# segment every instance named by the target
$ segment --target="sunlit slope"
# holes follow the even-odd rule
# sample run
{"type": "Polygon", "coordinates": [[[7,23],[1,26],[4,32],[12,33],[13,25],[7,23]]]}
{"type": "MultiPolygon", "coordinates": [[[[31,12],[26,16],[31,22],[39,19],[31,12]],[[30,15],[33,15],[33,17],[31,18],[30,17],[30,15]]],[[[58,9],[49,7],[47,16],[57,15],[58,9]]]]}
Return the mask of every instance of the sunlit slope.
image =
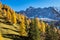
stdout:
{"type": "Polygon", "coordinates": [[[1,3],[0,4],[0,32],[2,36],[3,39],[6,40],[12,40],[16,38],[16,39],[20,39],[20,36],[24,37],[28,37],[30,35],[29,32],[32,31],[31,29],[33,29],[33,32],[34,34],[35,30],[34,32],[35,29],[34,28],[39,28],[37,30],[43,34],[46,33],[46,28],[51,26],[47,23],[39,19],[38,17],[31,19],[24,15],[19,13],[20,14],[17,13],[12,9],[8,6],[1,3]],[[31,28],[31,27],[32,27],[32,28],[31,28]]]}
{"type": "MultiPolygon", "coordinates": [[[[27,36],[27,32],[25,31],[27,29],[24,27],[25,24],[24,23],[25,21],[24,20],[25,20],[25,16],[24,15],[18,14],[17,13],[16,14],[14,10],[12,10],[9,6],[5,5],[4,4],[0,3],[0,32],[1,33],[4,40],[13,40],[14,38],[17,38],[17,35],[19,37],[19,36],[27,36]],[[20,27],[21,23],[20,22],[22,22],[23,25],[23,27],[22,26],[20,27]],[[24,27],[24,29],[20,29],[24,27]],[[20,32],[21,30],[22,32],[20,32]],[[21,16],[20,15],[21,15],[21,16]],[[20,18],[20,19],[19,18],[20,18]],[[21,18],[22,18],[22,19],[21,18]],[[23,21],[23,22],[22,21],[23,21]],[[23,30],[23,31],[22,30],[23,30]],[[26,33],[26,34],[25,33],[26,33]]],[[[2,39],[0,39],[0,40],[2,40],[2,39]]],[[[0,37],[0,38],[2,38],[0,37]]]]}
{"type": "MultiPolygon", "coordinates": [[[[27,36],[28,35],[28,32],[26,30],[31,27],[29,26],[31,22],[31,19],[28,18],[26,16],[22,14],[18,14],[8,6],[1,3],[0,3],[0,28],[1,28],[1,32],[2,32],[2,34],[17,34],[21,36],[27,36]],[[4,32],[4,33],[3,32],[4,32]]],[[[40,23],[39,19],[37,19],[37,22],[39,22],[38,24],[40,25],[39,27],[40,27],[39,29],[42,27],[42,25],[44,25],[45,28],[45,25],[44,24],[42,24],[42,21],[41,24],[40,23]],[[41,25],[42,24],[42,25],[41,25]],[[41,27],[40,26],[41,26],[41,27]]],[[[42,31],[45,31],[45,29],[44,28],[42,28],[42,31]],[[44,30],[43,29],[44,29],[44,30]]],[[[32,19],[32,20],[34,20],[32,19]]],[[[44,22],[43,22],[44,23],[44,22]]]]}

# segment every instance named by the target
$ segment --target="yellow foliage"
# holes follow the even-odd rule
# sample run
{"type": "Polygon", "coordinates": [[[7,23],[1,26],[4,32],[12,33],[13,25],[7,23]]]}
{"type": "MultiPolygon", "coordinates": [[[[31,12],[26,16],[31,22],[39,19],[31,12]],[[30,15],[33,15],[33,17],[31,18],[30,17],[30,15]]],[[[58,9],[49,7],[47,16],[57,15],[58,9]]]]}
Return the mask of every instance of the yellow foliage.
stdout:
{"type": "MultiPolygon", "coordinates": [[[[23,14],[16,14],[15,11],[14,11],[8,6],[7,5],[2,5],[2,3],[0,3],[0,11],[2,11],[1,9],[3,7],[3,12],[5,17],[6,16],[8,21],[11,21],[13,24],[16,24],[17,23],[17,19],[21,23],[19,24],[20,26],[19,26],[20,29],[19,30],[20,30],[20,34],[21,36],[26,36],[27,35],[27,32],[26,32],[26,25],[25,25],[26,23],[25,23],[25,20],[27,23],[28,26],[31,26],[29,25],[31,23],[31,21],[33,21],[32,23],[34,27],[34,20],[29,19],[27,21],[26,16],[24,16],[23,14]],[[26,20],[25,19],[26,19],[26,20]]],[[[47,23],[46,24],[42,21],[39,20],[39,18],[35,18],[35,21],[36,21],[36,25],[42,32],[45,32],[45,29],[49,25],[47,23]]],[[[0,12],[0,15],[2,15],[2,13],[0,12]]]]}
{"type": "Polygon", "coordinates": [[[7,13],[5,9],[3,11],[5,17],[7,14],[7,13]]]}
{"type": "Polygon", "coordinates": [[[41,29],[41,24],[39,18],[36,18],[36,23],[38,28],[41,29]]]}
{"type": "Polygon", "coordinates": [[[41,31],[45,33],[45,27],[46,29],[45,25],[46,26],[44,22],[39,20],[39,18],[35,18],[36,24],[36,25],[40,30],[41,31]]]}
{"type": "Polygon", "coordinates": [[[45,24],[42,20],[41,25],[41,31],[45,33],[45,27],[46,29],[45,24]]]}
{"type": "Polygon", "coordinates": [[[3,8],[8,9],[10,9],[10,7],[6,5],[3,5],[3,8]]]}
{"type": "Polygon", "coordinates": [[[3,38],[0,32],[0,40],[3,40],[3,38]]]}
{"type": "Polygon", "coordinates": [[[0,11],[0,16],[1,18],[2,14],[0,11]]]}
{"type": "Polygon", "coordinates": [[[16,24],[17,23],[16,14],[13,10],[11,14],[13,15],[11,17],[13,18],[11,19],[13,24],[16,24]]]}
{"type": "Polygon", "coordinates": [[[47,28],[49,26],[47,22],[45,25],[47,28]]]}
{"type": "Polygon", "coordinates": [[[57,32],[57,28],[55,27],[54,26],[54,31],[57,32]]]}
{"type": "Polygon", "coordinates": [[[19,20],[20,15],[18,14],[16,14],[17,21],[18,20],[19,20]]]}
{"type": "Polygon", "coordinates": [[[31,21],[29,18],[28,20],[25,21],[27,21],[27,25],[28,25],[32,22],[31,21]]]}
{"type": "Polygon", "coordinates": [[[22,19],[21,17],[21,14],[16,14],[17,19],[20,23],[22,19]]]}
{"type": "Polygon", "coordinates": [[[25,20],[25,16],[24,15],[20,15],[19,19],[20,17],[20,23],[21,21],[20,26],[20,35],[23,36],[27,36],[27,32],[25,31],[26,29],[25,20]]]}
{"type": "Polygon", "coordinates": [[[9,9],[6,14],[7,18],[7,20],[11,20],[11,12],[10,14],[9,9]]]}
{"type": "Polygon", "coordinates": [[[3,6],[1,2],[0,1],[0,10],[3,6]]]}

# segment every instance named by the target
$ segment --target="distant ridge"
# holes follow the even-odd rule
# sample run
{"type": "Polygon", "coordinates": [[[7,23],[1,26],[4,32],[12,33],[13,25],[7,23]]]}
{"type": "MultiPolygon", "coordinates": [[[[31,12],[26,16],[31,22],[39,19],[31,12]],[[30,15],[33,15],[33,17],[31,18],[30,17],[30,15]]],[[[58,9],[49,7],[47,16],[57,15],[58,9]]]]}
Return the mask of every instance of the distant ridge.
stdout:
{"type": "Polygon", "coordinates": [[[22,13],[30,18],[33,18],[37,16],[39,18],[47,18],[55,20],[60,20],[60,14],[57,10],[56,11],[54,7],[49,7],[45,8],[47,7],[43,8],[38,8],[31,7],[27,8],[24,12],[24,10],[19,11],[18,13],[22,13]]]}

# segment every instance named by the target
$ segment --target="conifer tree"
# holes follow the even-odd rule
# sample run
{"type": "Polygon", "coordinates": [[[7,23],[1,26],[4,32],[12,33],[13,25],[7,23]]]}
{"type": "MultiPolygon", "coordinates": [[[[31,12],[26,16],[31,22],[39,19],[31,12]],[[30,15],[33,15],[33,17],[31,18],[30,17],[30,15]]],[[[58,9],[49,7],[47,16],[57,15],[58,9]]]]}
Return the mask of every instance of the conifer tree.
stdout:
{"type": "Polygon", "coordinates": [[[31,21],[30,30],[29,35],[31,36],[29,36],[31,40],[40,40],[40,32],[38,27],[37,26],[37,22],[36,18],[31,21]]]}
{"type": "Polygon", "coordinates": [[[45,40],[58,40],[58,36],[59,37],[57,33],[56,31],[55,33],[54,26],[50,25],[51,26],[46,27],[46,36],[45,40]]]}
{"type": "Polygon", "coordinates": [[[26,22],[25,25],[26,23],[26,28],[29,29],[30,27],[31,20],[26,18],[25,17],[26,22]]]}
{"type": "Polygon", "coordinates": [[[49,33],[50,33],[50,26],[47,26],[46,29],[46,33],[45,40],[51,40],[51,37],[49,33]]]}
{"type": "Polygon", "coordinates": [[[20,28],[19,26],[20,30],[20,35],[23,36],[27,36],[26,28],[25,21],[25,16],[24,15],[20,15],[20,28]]]}
{"type": "Polygon", "coordinates": [[[9,6],[5,5],[3,5],[3,8],[6,9],[7,12],[7,9],[11,9],[9,6]]]}
{"type": "Polygon", "coordinates": [[[36,24],[40,31],[41,31],[41,24],[39,18],[36,17],[35,20],[36,18],[36,24]]]}
{"type": "Polygon", "coordinates": [[[48,23],[45,23],[46,28],[48,25],[49,27],[48,23]]]}
{"type": "Polygon", "coordinates": [[[7,19],[7,20],[11,22],[11,14],[9,10],[8,10],[6,15],[7,19]]]}
{"type": "Polygon", "coordinates": [[[2,16],[2,12],[1,8],[3,7],[2,3],[0,1],[0,18],[2,16]]]}
{"type": "Polygon", "coordinates": [[[7,13],[7,12],[4,8],[3,12],[5,17],[6,17],[7,13]]]}
{"type": "Polygon", "coordinates": [[[44,34],[45,32],[45,24],[42,20],[41,22],[41,30],[44,34]]]}
{"type": "MultiPolygon", "coordinates": [[[[31,21],[29,18],[28,20],[25,21],[27,21],[27,25],[28,25],[32,22],[31,21]]],[[[27,18],[26,17],[26,19],[27,19],[27,18]]]]}
{"type": "Polygon", "coordinates": [[[0,10],[3,6],[1,2],[0,1],[0,10]]]}
{"type": "Polygon", "coordinates": [[[16,24],[17,23],[16,14],[14,11],[11,11],[11,15],[12,19],[11,19],[13,24],[16,24]]]}
{"type": "Polygon", "coordinates": [[[2,34],[0,32],[0,40],[3,40],[2,34]]]}
{"type": "Polygon", "coordinates": [[[0,9],[0,17],[2,17],[2,11],[0,9]]]}

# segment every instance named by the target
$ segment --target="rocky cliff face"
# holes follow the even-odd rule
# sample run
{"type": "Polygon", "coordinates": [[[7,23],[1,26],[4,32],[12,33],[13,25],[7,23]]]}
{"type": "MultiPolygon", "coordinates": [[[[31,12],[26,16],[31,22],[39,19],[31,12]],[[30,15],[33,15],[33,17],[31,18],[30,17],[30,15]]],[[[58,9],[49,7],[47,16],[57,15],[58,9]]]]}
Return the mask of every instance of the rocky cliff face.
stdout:
{"type": "Polygon", "coordinates": [[[60,20],[60,15],[59,17],[60,13],[56,10],[55,9],[54,7],[51,7],[39,8],[30,7],[28,8],[24,11],[24,10],[19,11],[18,13],[22,13],[30,18],[33,18],[37,16],[39,18],[46,18],[56,20],[60,20]]]}

